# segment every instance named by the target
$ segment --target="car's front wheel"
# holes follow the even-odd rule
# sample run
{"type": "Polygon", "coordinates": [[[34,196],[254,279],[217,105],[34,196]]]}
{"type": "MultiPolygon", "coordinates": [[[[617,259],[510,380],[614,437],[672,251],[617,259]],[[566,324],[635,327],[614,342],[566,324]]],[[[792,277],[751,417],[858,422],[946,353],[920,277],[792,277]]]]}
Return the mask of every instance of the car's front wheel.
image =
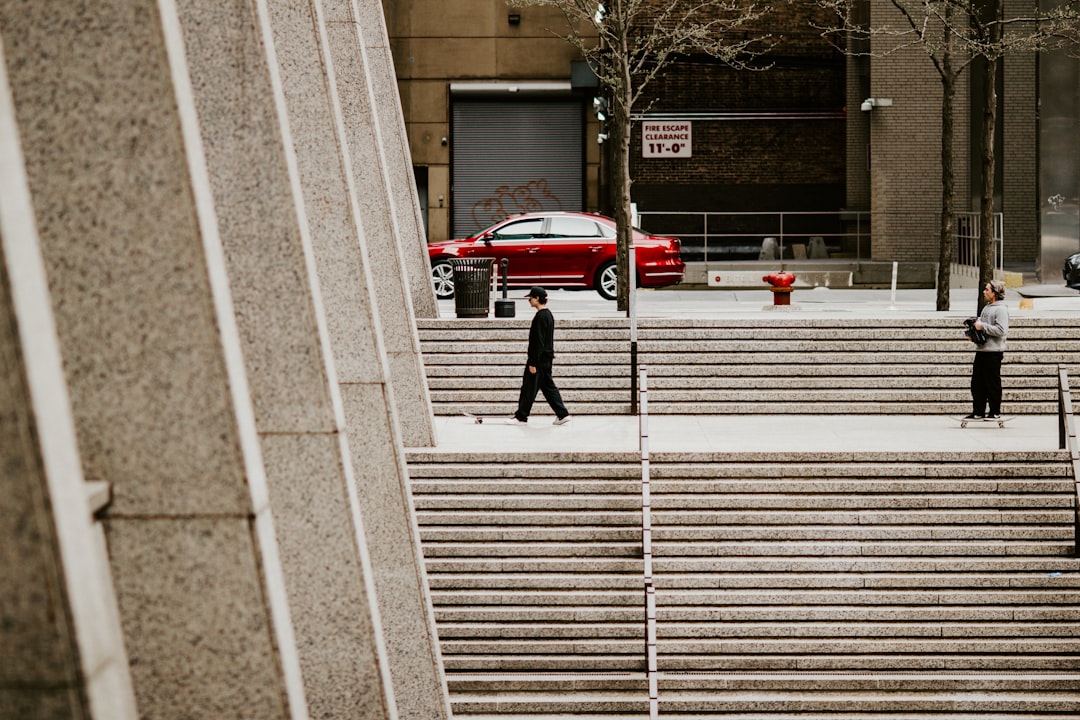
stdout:
{"type": "Polygon", "coordinates": [[[440,299],[449,299],[453,297],[454,293],[453,268],[448,260],[437,260],[432,263],[431,275],[436,296],[440,299]]]}
{"type": "Polygon", "coordinates": [[[595,287],[598,293],[606,300],[612,300],[616,299],[617,293],[617,271],[615,263],[610,261],[601,266],[597,272],[595,287]]]}

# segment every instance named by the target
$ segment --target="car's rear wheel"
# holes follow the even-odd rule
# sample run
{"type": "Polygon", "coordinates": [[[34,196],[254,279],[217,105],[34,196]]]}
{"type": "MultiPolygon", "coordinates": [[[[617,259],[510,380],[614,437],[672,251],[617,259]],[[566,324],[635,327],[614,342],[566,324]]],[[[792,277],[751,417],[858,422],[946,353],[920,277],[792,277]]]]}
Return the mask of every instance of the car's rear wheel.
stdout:
{"type": "Polygon", "coordinates": [[[439,260],[433,261],[432,266],[431,275],[436,296],[440,299],[449,299],[453,297],[454,293],[453,268],[448,260],[439,260]]]}
{"type": "Polygon", "coordinates": [[[606,300],[612,300],[616,299],[617,293],[617,270],[614,262],[610,261],[601,266],[597,272],[595,287],[598,293],[606,300]]]}

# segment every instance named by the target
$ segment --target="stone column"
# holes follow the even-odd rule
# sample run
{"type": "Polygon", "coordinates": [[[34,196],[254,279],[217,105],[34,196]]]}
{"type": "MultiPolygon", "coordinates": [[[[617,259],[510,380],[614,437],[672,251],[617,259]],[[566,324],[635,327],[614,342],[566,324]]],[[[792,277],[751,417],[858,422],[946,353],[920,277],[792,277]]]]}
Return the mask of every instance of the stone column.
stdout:
{"type": "MultiPolygon", "coordinates": [[[[382,327],[403,441],[406,446],[425,447],[434,445],[434,421],[406,273],[406,258],[416,253],[403,250],[416,250],[415,227],[410,235],[414,239],[406,244],[395,206],[409,196],[415,205],[413,184],[394,190],[391,166],[396,156],[392,148],[385,148],[375,99],[386,79],[372,78],[370,64],[365,54],[363,37],[368,28],[360,26],[351,0],[323,0],[329,46],[326,52],[335,68],[334,76],[344,143],[353,161],[350,165],[363,225],[369,260],[372,264],[376,308],[382,327]]],[[[433,299],[429,273],[425,271],[424,280],[433,299]]]]}
{"type": "Polygon", "coordinates": [[[80,450],[85,479],[111,483],[114,498],[104,515],[113,576],[140,716],[157,719],[307,718],[307,712],[264,473],[221,247],[192,107],[190,84],[171,0],[0,0],[0,30],[80,450]]]}
{"type": "Polygon", "coordinates": [[[108,498],[108,486],[83,482],[76,437],[26,179],[4,63],[0,62],[0,349],[0,527],[0,643],[5,657],[0,666],[0,718],[92,718],[96,720],[136,720],[137,714],[101,524],[93,522],[90,497],[108,498]]]}
{"type": "Polygon", "coordinates": [[[394,255],[375,256],[370,250],[367,218],[362,211],[354,164],[379,164],[379,155],[354,155],[345,126],[334,57],[323,51],[330,45],[320,2],[297,4],[288,0],[267,0],[272,36],[311,239],[321,301],[326,313],[328,335],[342,398],[364,531],[373,565],[376,594],[399,716],[416,720],[437,720],[451,716],[408,482],[393,383],[374,277],[395,260],[394,255]]]}
{"type": "MultiPolygon", "coordinates": [[[[362,526],[341,400],[313,264],[313,250],[277,66],[264,3],[245,0],[178,0],[188,66],[194,79],[194,97],[239,329],[295,628],[309,712],[313,718],[334,717],[397,718],[383,638],[377,622],[371,565],[362,526]]],[[[338,163],[337,153],[329,146],[323,163],[338,163]]]]}
{"type": "Polygon", "coordinates": [[[415,317],[438,318],[438,310],[431,280],[426,237],[421,210],[417,196],[412,161],[382,3],[378,0],[352,0],[355,15],[359,24],[366,63],[366,75],[372,91],[371,99],[374,107],[374,117],[381,139],[384,160],[390,176],[392,210],[397,222],[398,234],[415,317]]]}

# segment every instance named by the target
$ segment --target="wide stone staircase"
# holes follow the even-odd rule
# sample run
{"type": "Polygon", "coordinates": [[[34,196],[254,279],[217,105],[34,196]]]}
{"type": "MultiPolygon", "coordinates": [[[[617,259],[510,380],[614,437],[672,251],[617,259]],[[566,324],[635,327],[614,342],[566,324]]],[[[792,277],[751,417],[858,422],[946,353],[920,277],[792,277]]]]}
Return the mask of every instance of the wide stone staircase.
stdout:
{"type": "MultiPolygon", "coordinates": [[[[1015,453],[653,453],[651,460],[652,535],[656,594],[660,716],[685,718],[920,719],[1080,717],[1080,564],[1075,553],[1075,488],[1065,451],[1015,453]]],[[[647,718],[640,458],[626,453],[464,453],[413,451],[407,459],[455,717],[473,720],[647,718]]]]}
{"type": "MultiPolygon", "coordinates": [[[[657,692],[659,717],[832,720],[1080,718],[1080,564],[1076,552],[1076,488],[1066,451],[929,453],[781,452],[769,453],[651,453],[651,532],[656,606],[657,692]]],[[[640,457],[624,453],[463,453],[417,450],[407,457],[455,717],[475,720],[649,718],[640,457]]],[[[752,319],[639,319],[638,359],[648,373],[650,414],[851,414],[967,414],[972,350],[956,317],[874,320],[776,316],[752,319]]],[[[529,320],[419,321],[431,396],[436,414],[509,414],[516,402],[529,320]]],[[[628,327],[625,320],[559,320],[555,377],[573,414],[625,414],[630,408],[628,327]]],[[[1013,318],[1003,373],[1008,414],[1055,414],[1058,410],[1058,365],[1080,375],[1080,319],[1013,318]]]]}
{"type": "MultiPolygon", "coordinates": [[[[892,318],[814,318],[764,315],[754,319],[712,319],[640,318],[637,361],[649,370],[650,412],[657,414],[963,414],[970,412],[969,380],[973,346],[963,335],[960,317],[892,318]]],[[[429,320],[417,321],[434,413],[441,416],[462,413],[509,415],[515,406],[527,345],[529,319],[429,320]]],[[[629,332],[626,319],[557,320],[555,379],[573,414],[624,414],[630,409],[629,332]]],[[[1065,364],[1073,377],[1080,375],[1080,318],[1037,318],[1013,317],[1002,371],[1007,414],[1056,413],[1058,364],[1065,364]]],[[[536,405],[536,413],[551,413],[543,401],[536,405]]]]}

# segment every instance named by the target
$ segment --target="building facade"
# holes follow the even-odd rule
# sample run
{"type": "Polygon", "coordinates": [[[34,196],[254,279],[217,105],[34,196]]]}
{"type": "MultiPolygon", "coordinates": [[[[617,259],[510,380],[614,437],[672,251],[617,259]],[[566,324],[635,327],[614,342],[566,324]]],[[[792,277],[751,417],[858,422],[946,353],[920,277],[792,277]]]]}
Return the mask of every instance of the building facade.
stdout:
{"type": "MultiPolygon", "coordinates": [[[[632,145],[633,198],[646,229],[683,236],[687,260],[756,259],[763,235],[786,234],[798,243],[813,235],[824,235],[830,257],[866,260],[937,262],[941,199],[941,80],[925,53],[915,47],[885,55],[886,40],[874,40],[867,56],[851,57],[834,48],[819,30],[829,19],[806,5],[791,4],[774,13],[757,28],[771,38],[769,52],[757,60],[758,70],[736,70],[705,57],[684,58],[653,84],[635,115],[632,145]],[[651,122],[671,123],[690,132],[690,151],[651,154],[641,129],[651,122]],[[700,256],[701,235],[710,236],[706,259],[700,256]],[[888,100],[864,111],[868,98],[888,100]]],[[[549,7],[510,8],[501,0],[462,0],[449,6],[435,0],[383,0],[429,240],[466,236],[509,213],[540,209],[610,211],[605,182],[606,156],[591,101],[601,92],[566,40],[564,16],[549,7]]],[[[996,207],[1003,215],[1004,265],[1036,268],[1048,283],[1058,281],[1061,259],[1080,248],[1075,221],[1076,159],[1063,163],[1063,148],[1076,148],[1075,60],[1027,55],[1004,59],[999,72],[996,207]],[[1052,120],[1039,122],[1040,94],[1053,87],[1052,120]],[[1051,180],[1065,190],[1039,190],[1051,180]],[[1055,240],[1045,234],[1048,213],[1055,240]],[[1056,209],[1044,197],[1057,196],[1056,209]]],[[[979,211],[981,73],[976,63],[958,82],[954,114],[955,211],[979,211]]],[[[872,0],[869,13],[875,22],[893,12],[887,0],[872,0]]]]}

